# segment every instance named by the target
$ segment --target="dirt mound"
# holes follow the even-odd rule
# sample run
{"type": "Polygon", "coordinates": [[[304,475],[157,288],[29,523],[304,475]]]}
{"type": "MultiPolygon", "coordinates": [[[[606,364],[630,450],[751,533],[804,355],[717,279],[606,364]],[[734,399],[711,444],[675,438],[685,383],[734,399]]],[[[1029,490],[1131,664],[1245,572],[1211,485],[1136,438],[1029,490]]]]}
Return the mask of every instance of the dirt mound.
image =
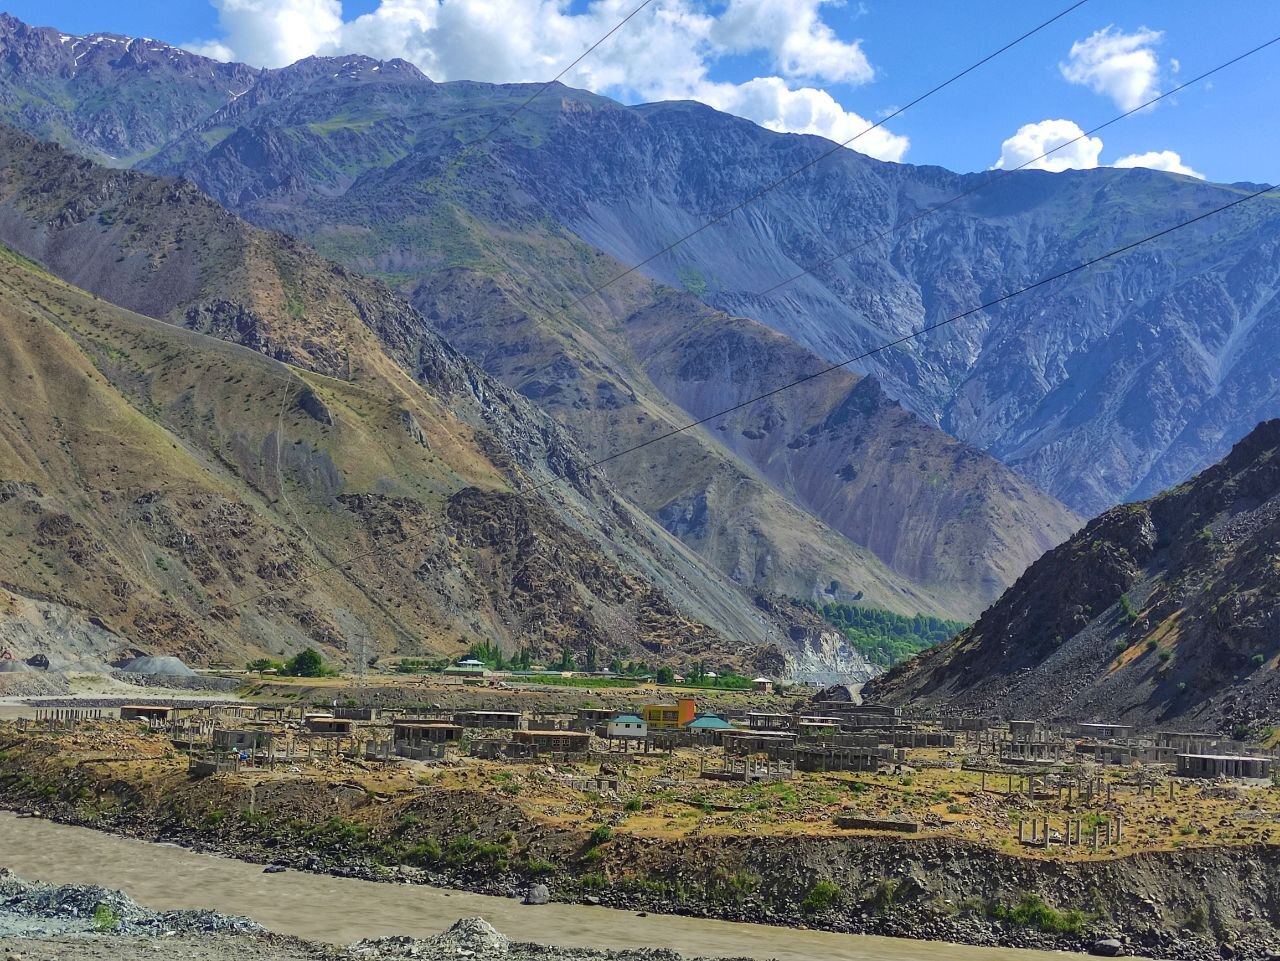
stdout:
{"type": "Polygon", "coordinates": [[[134,658],[117,665],[118,670],[127,673],[149,676],[193,677],[197,674],[179,659],[171,656],[143,656],[134,658]]]}

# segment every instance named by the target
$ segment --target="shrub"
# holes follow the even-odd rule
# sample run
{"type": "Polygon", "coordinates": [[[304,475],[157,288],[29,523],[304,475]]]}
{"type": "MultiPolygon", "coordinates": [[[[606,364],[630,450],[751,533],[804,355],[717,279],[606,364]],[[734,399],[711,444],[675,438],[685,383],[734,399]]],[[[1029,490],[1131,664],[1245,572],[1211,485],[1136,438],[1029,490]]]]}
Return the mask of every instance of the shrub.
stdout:
{"type": "Polygon", "coordinates": [[[607,825],[598,825],[591,833],[589,839],[589,844],[594,847],[610,840],[613,836],[612,828],[607,825]]]}
{"type": "Polygon", "coordinates": [[[100,933],[112,933],[120,930],[122,919],[118,912],[108,905],[100,902],[95,906],[92,919],[93,929],[100,933]]]}
{"type": "Polygon", "coordinates": [[[807,913],[817,913],[829,910],[839,904],[843,897],[843,891],[833,882],[820,879],[813,884],[801,902],[801,908],[807,913]]]}
{"type": "Polygon", "coordinates": [[[1076,910],[1058,910],[1051,907],[1037,894],[1028,892],[1024,894],[1015,906],[1009,907],[997,904],[993,908],[991,913],[994,918],[1020,927],[1029,927],[1046,933],[1061,934],[1079,934],[1083,932],[1085,919],[1083,912],[1076,910]]]}
{"type": "Polygon", "coordinates": [[[631,812],[640,812],[643,808],[643,801],[638,797],[632,797],[624,804],[624,811],[631,812]]]}
{"type": "Polygon", "coordinates": [[[283,673],[290,676],[315,678],[316,677],[334,676],[337,672],[326,665],[321,655],[312,648],[308,648],[295,655],[285,664],[283,673]]]}

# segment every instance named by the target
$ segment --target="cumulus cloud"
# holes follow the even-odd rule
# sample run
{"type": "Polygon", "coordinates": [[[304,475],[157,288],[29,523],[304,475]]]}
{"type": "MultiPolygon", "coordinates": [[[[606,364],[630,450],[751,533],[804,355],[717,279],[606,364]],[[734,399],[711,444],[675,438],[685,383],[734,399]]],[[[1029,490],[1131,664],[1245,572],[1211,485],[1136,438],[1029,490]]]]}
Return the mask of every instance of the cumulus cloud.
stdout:
{"type": "Polygon", "coordinates": [[[1123,110],[1131,110],[1158,94],[1159,61],[1153,47],[1161,41],[1163,33],[1143,27],[1131,33],[1125,33],[1111,25],[1072,45],[1067,62],[1059,64],[1062,76],[1069,82],[1089,87],[1095,92],[1109,97],[1123,110]]]}
{"type": "Polygon", "coordinates": [[[1084,131],[1073,121],[1062,119],[1052,119],[1023,125],[1014,135],[1003,142],[1000,157],[994,165],[994,169],[1015,169],[1027,164],[1026,168],[1058,172],[1073,169],[1091,169],[1096,167],[1104,144],[1100,138],[1083,136],[1084,131]],[[1072,141],[1076,141],[1044,158],[1040,155],[1072,141]]]}
{"type": "Polygon", "coordinates": [[[862,49],[860,40],[849,42],[841,41],[831,28],[820,19],[819,8],[825,0],[729,0],[723,14],[715,20],[711,37],[731,52],[752,52],[764,48],[772,57],[774,68],[787,78],[863,84],[874,79],[874,70],[862,49]]]}
{"type": "MultiPolygon", "coordinates": [[[[825,0],[730,0],[722,8],[703,0],[656,0],[564,78],[566,83],[629,100],[696,99],[779,131],[812,133],[844,142],[871,124],[807,81],[866,84],[875,75],[859,41],[843,42],[819,17],[825,0]],[[759,54],[777,74],[733,84],[712,79],[712,69],[721,58],[739,54],[759,54]]],[[[382,59],[403,57],[437,80],[471,79],[493,82],[537,82],[555,75],[635,8],[636,0],[597,0],[575,11],[567,0],[382,0],[370,13],[345,21],[341,0],[214,0],[223,36],[187,45],[190,49],[224,60],[240,60],[259,66],[282,66],[312,54],[362,53],[382,59]]],[[[880,159],[901,160],[909,144],[907,138],[876,128],[852,147],[880,159]]]]}
{"type": "Polygon", "coordinates": [[[1164,150],[1128,155],[1116,160],[1113,166],[1120,168],[1131,168],[1140,167],[1180,174],[1204,180],[1205,175],[1197,171],[1184,163],[1179,153],[1171,150],[1164,150]]]}

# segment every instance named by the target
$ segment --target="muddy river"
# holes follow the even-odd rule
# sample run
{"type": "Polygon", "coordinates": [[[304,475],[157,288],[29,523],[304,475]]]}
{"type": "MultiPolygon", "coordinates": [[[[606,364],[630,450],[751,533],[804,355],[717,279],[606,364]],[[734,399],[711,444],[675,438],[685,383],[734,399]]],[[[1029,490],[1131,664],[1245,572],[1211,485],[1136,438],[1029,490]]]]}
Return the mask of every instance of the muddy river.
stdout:
{"type": "Polygon", "coordinates": [[[372,882],[293,872],[268,875],[258,865],[0,812],[0,864],[23,877],[61,883],[94,883],[123,890],[140,903],[158,909],[206,908],[253,918],[272,930],[342,945],[363,938],[396,935],[430,936],[462,917],[481,916],[513,939],[571,946],[620,948],[669,947],[686,954],[810,961],[1063,961],[1065,954],[795,930],[778,927],[660,915],[641,917],[625,911],[591,906],[560,904],[530,907],[513,900],[415,885],[372,882]]]}

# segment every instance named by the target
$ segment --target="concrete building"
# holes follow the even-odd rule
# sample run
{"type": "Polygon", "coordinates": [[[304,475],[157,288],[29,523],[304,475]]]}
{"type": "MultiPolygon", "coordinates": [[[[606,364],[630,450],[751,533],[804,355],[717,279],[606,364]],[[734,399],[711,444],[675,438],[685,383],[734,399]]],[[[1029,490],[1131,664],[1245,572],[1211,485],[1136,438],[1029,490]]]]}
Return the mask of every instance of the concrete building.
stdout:
{"type": "Polygon", "coordinates": [[[313,734],[346,735],[352,733],[354,722],[345,718],[338,718],[331,714],[310,714],[304,717],[303,726],[313,734]]]}
{"type": "Polygon", "coordinates": [[[1017,743],[1035,742],[1044,740],[1042,728],[1039,721],[1031,720],[1012,720],[1007,723],[1011,740],[1017,743]]]}
{"type": "Polygon", "coordinates": [[[252,754],[271,749],[274,737],[272,733],[264,730],[242,729],[213,729],[211,737],[212,749],[216,752],[234,752],[242,754],[252,754]]]}
{"type": "Polygon", "coordinates": [[[1188,754],[1179,754],[1176,759],[1178,776],[1201,778],[1224,778],[1254,780],[1265,780],[1270,778],[1272,762],[1271,758],[1230,755],[1188,754]]]}
{"type": "Polygon", "coordinates": [[[648,726],[643,718],[635,714],[618,714],[607,719],[606,724],[606,735],[608,739],[643,740],[648,737],[648,726]]]}
{"type": "Polygon", "coordinates": [[[757,712],[749,712],[746,717],[748,728],[754,731],[789,731],[793,725],[793,719],[791,715],[777,713],[757,712]]]}
{"type": "Polygon", "coordinates": [[[119,708],[120,720],[131,721],[167,722],[174,715],[174,709],[168,706],[152,705],[124,705],[119,708]]]}
{"type": "Polygon", "coordinates": [[[1134,734],[1134,726],[1129,724],[1103,723],[1086,722],[1077,724],[1077,736],[1100,741],[1111,741],[1126,740],[1132,738],[1134,734]]]}
{"type": "Polygon", "coordinates": [[[523,727],[523,713],[516,711],[497,711],[469,710],[458,712],[454,715],[454,723],[467,728],[517,730],[523,727]]]}
{"type": "Polygon", "coordinates": [[[644,705],[640,712],[649,729],[654,731],[682,729],[692,722],[696,715],[695,700],[688,698],[681,698],[675,704],[665,703],[644,705]]]}
{"type": "Polygon", "coordinates": [[[531,745],[541,752],[560,753],[583,753],[589,749],[592,737],[589,733],[572,731],[541,731],[519,730],[514,732],[513,737],[516,743],[522,743],[531,745]]]}
{"type": "Polygon", "coordinates": [[[773,693],[774,683],[771,679],[761,676],[753,679],[751,683],[753,692],[770,694],[773,693]]]}
{"type": "Polygon", "coordinates": [[[392,741],[395,754],[401,757],[417,760],[443,759],[448,745],[457,744],[461,740],[464,729],[459,725],[440,722],[406,721],[394,723],[392,727],[392,741]]]}
{"type": "Polygon", "coordinates": [[[597,729],[601,725],[607,723],[619,713],[615,710],[606,708],[582,708],[577,711],[576,718],[573,724],[573,729],[581,731],[589,731],[597,729]]]}

